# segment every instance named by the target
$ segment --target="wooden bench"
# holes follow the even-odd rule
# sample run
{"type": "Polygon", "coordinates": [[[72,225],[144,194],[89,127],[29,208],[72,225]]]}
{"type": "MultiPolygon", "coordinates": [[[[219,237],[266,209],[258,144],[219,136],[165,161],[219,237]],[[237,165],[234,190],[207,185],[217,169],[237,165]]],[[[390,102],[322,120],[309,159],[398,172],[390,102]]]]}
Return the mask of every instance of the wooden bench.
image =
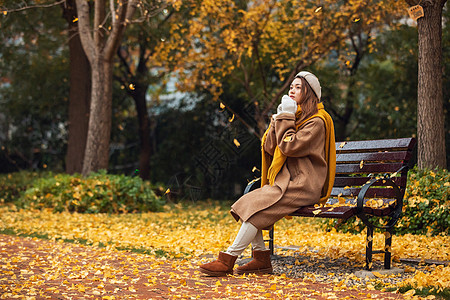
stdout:
{"type": "MultiPolygon", "coordinates": [[[[403,205],[403,199],[406,187],[409,164],[416,141],[413,137],[394,139],[336,142],[336,176],[331,195],[326,204],[320,208],[318,205],[301,207],[289,216],[332,218],[345,220],[353,216],[359,217],[367,227],[366,248],[366,270],[372,270],[372,253],[384,253],[384,269],[391,269],[391,245],[394,226],[400,217],[403,205]],[[385,238],[385,249],[373,251],[372,247],[373,241],[373,232],[376,227],[384,230],[385,238]],[[385,217],[385,225],[379,225],[379,222],[372,222],[372,217],[385,217]]],[[[247,185],[244,194],[260,186],[259,180],[254,180],[247,185]]],[[[269,246],[273,255],[274,245],[274,228],[269,233],[269,246]]]]}

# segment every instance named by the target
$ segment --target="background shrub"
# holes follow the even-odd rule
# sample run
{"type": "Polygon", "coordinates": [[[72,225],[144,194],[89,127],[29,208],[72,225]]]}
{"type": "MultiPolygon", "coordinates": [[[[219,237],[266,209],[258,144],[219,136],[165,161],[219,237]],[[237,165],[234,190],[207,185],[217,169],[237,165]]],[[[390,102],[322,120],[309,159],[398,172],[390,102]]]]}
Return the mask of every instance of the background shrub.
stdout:
{"type": "Polygon", "coordinates": [[[135,212],[158,211],[162,210],[164,202],[160,197],[157,197],[151,188],[150,183],[144,181],[138,177],[132,177],[121,175],[106,174],[105,170],[97,173],[93,173],[86,178],[76,175],[60,174],[43,178],[36,179],[33,183],[31,187],[26,190],[20,200],[15,203],[20,207],[27,208],[51,208],[56,212],[65,211],[85,213],[120,213],[135,212]]]}
{"type": "MultiPolygon", "coordinates": [[[[448,170],[420,170],[416,167],[408,172],[408,181],[405,193],[403,211],[395,229],[397,234],[425,234],[429,235],[446,234],[448,235],[450,230],[450,203],[448,198],[450,191],[450,174],[448,170]]],[[[357,217],[353,217],[337,225],[335,220],[325,221],[325,226],[329,229],[335,226],[337,230],[344,232],[358,233],[362,231],[365,227],[364,223],[357,217]]],[[[373,222],[381,219],[374,217],[373,222]]]]}
{"type": "Polygon", "coordinates": [[[449,234],[450,222],[450,203],[448,198],[450,193],[450,174],[448,170],[419,170],[415,167],[409,174],[408,183],[405,195],[405,200],[402,217],[397,226],[397,232],[401,234],[405,233],[422,234],[428,234],[435,235],[440,233],[449,234]]]}
{"type": "Polygon", "coordinates": [[[11,202],[18,200],[23,192],[28,189],[36,179],[41,177],[50,176],[48,172],[39,172],[23,171],[18,172],[5,174],[0,174],[0,203],[11,202]]]}

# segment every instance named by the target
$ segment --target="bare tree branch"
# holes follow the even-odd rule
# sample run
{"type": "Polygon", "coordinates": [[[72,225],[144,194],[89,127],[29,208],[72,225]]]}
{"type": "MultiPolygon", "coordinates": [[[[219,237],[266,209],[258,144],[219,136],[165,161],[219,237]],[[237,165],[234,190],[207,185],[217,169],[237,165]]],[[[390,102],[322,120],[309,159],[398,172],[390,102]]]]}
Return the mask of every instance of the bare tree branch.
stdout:
{"type": "Polygon", "coordinates": [[[78,25],[80,37],[86,55],[92,64],[95,54],[96,50],[95,52],[94,42],[93,38],[91,34],[89,16],[89,5],[87,1],[80,0],[76,0],[77,9],[78,17],[78,25]]]}
{"type": "Polygon", "coordinates": [[[27,5],[25,1],[25,6],[19,8],[13,9],[9,9],[2,7],[0,7],[0,11],[4,13],[4,12],[8,13],[15,12],[23,11],[28,9],[39,8],[47,8],[59,5],[67,1],[65,0],[61,0],[51,4],[32,5],[27,5]]]}

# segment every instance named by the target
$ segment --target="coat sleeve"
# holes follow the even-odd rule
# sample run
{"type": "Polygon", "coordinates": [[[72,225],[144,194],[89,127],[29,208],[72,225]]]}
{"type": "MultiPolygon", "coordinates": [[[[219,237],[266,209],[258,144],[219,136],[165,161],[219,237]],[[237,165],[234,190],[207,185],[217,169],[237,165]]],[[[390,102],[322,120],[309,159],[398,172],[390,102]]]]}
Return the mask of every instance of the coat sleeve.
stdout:
{"type": "Polygon", "coordinates": [[[301,126],[297,132],[295,129],[295,117],[287,114],[283,114],[278,117],[275,123],[275,135],[278,146],[283,154],[289,157],[303,157],[311,154],[312,149],[319,149],[323,148],[325,137],[325,128],[323,120],[318,117],[311,119],[301,126]]]}
{"type": "Polygon", "coordinates": [[[263,146],[265,152],[266,152],[272,156],[274,155],[274,152],[277,145],[277,143],[275,135],[275,122],[272,120],[270,125],[268,134],[267,135],[266,140],[263,146]]]}

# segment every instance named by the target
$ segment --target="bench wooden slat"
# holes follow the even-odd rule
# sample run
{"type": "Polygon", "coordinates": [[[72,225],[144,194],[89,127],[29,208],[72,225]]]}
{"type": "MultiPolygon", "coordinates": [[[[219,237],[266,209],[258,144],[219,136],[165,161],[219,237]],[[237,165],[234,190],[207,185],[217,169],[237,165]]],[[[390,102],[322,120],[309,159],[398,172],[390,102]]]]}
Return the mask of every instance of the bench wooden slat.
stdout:
{"type": "Polygon", "coordinates": [[[350,217],[356,213],[356,207],[345,206],[341,207],[334,207],[331,211],[331,207],[316,208],[313,206],[306,206],[299,208],[295,213],[289,214],[292,216],[315,217],[316,216],[323,218],[333,218],[346,219],[350,217]],[[321,213],[313,213],[318,211],[319,209],[321,213]]]}
{"type": "Polygon", "coordinates": [[[363,162],[362,168],[360,164],[340,164],[336,165],[336,173],[352,174],[365,173],[392,173],[397,171],[404,165],[401,163],[395,163],[373,164],[364,164],[363,162]]]}
{"type": "MultiPolygon", "coordinates": [[[[350,186],[348,187],[357,186],[361,186],[368,182],[371,178],[367,177],[336,177],[334,183],[334,187],[343,187],[350,186]]],[[[405,187],[407,182],[407,176],[398,176],[400,177],[396,177],[390,178],[400,187],[405,187]]],[[[383,183],[383,181],[378,181],[380,182],[377,182],[376,186],[386,186],[387,184],[388,183],[383,183]]]]}
{"type": "Polygon", "coordinates": [[[337,153],[349,151],[373,151],[377,152],[392,149],[411,149],[414,145],[415,142],[414,139],[408,138],[400,138],[398,139],[371,140],[365,141],[356,141],[340,142],[336,142],[336,149],[337,153]]]}
{"type": "MultiPolygon", "coordinates": [[[[396,195],[395,190],[392,188],[375,188],[371,187],[366,193],[365,195],[366,197],[375,198],[375,197],[382,198],[394,198],[396,195]]],[[[359,193],[361,189],[362,188],[333,188],[331,194],[331,196],[338,196],[340,195],[344,197],[356,197],[359,193]]]]}
{"type": "MultiPolygon", "coordinates": [[[[330,218],[347,219],[352,216],[356,215],[356,207],[352,206],[325,207],[317,208],[313,206],[307,206],[299,208],[296,212],[290,214],[290,216],[311,217],[330,218]]],[[[366,214],[376,216],[385,216],[389,215],[393,211],[391,207],[386,207],[375,209],[368,207],[364,207],[363,210],[366,214]]]]}
{"type": "Polygon", "coordinates": [[[350,153],[343,153],[337,154],[336,159],[337,163],[358,163],[362,160],[365,162],[400,161],[409,160],[411,153],[407,151],[398,151],[394,152],[372,152],[350,153]]]}

